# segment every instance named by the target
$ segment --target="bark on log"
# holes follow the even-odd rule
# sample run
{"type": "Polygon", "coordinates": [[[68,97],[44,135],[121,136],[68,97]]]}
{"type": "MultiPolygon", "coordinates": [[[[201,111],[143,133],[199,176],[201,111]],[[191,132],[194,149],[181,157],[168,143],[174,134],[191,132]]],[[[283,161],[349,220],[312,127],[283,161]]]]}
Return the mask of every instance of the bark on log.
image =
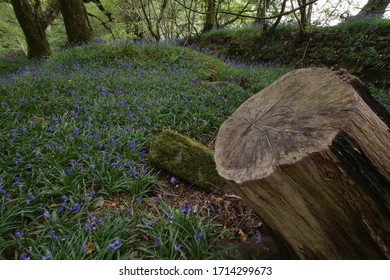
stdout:
{"type": "Polygon", "coordinates": [[[215,159],[218,173],[238,195],[242,197],[269,226],[284,240],[290,245],[298,257],[304,259],[390,259],[390,117],[387,111],[372,98],[367,88],[355,77],[343,70],[336,72],[323,68],[312,68],[292,71],[243,103],[221,127],[216,140],[215,159]]]}

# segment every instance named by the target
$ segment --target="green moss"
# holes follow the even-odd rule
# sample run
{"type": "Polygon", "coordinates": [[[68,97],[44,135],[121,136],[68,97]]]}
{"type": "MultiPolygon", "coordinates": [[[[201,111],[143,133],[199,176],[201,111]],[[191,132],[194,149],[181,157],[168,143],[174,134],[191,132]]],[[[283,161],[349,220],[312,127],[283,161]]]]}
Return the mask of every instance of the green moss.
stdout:
{"type": "Polygon", "coordinates": [[[388,80],[389,58],[389,32],[390,20],[382,19],[359,19],[334,26],[324,27],[311,27],[303,37],[296,25],[280,25],[272,36],[264,37],[260,28],[247,28],[231,30],[220,30],[202,34],[189,42],[194,45],[211,50],[213,54],[243,62],[275,62],[294,65],[298,67],[323,66],[333,67],[348,66],[346,69],[366,82],[377,83],[388,80]]]}
{"type": "Polygon", "coordinates": [[[159,168],[170,173],[179,178],[203,188],[208,188],[214,185],[219,185],[223,182],[217,173],[213,153],[210,149],[199,143],[179,133],[169,130],[165,130],[157,135],[149,153],[148,157],[151,162],[159,168]]]}

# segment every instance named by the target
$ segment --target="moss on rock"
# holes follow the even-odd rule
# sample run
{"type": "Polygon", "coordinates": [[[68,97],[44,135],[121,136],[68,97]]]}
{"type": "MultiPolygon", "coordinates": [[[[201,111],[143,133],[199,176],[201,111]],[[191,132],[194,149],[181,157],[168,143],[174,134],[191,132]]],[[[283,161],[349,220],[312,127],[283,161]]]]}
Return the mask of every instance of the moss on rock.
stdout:
{"type": "Polygon", "coordinates": [[[169,130],[164,130],[156,136],[148,156],[149,160],[156,166],[161,169],[170,173],[176,177],[203,188],[209,188],[209,187],[222,184],[222,180],[217,173],[213,153],[209,148],[179,133],[169,130]]]}

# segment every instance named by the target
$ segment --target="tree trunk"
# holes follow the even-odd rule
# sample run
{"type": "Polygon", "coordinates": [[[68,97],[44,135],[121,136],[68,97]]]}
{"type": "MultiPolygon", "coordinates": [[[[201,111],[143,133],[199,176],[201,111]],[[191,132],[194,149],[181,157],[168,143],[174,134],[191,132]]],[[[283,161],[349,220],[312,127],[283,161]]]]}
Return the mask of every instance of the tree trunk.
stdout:
{"type": "Polygon", "coordinates": [[[59,0],[60,7],[62,15],[63,16],[66,30],[69,45],[74,45],[82,43],[90,42],[93,37],[93,30],[89,20],[87,12],[82,0],[59,0]]]}
{"type": "Polygon", "coordinates": [[[368,0],[368,1],[358,14],[358,16],[375,16],[382,17],[384,14],[386,9],[389,5],[390,4],[390,0],[368,0]]]}
{"type": "Polygon", "coordinates": [[[283,16],[282,15],[284,14],[287,2],[287,0],[283,0],[281,8],[281,10],[278,17],[275,21],[273,25],[268,29],[269,30],[265,29],[265,34],[266,36],[270,36],[273,35],[283,16]]]}
{"type": "Polygon", "coordinates": [[[12,0],[11,2],[15,12],[16,17],[22,29],[26,39],[27,45],[27,58],[46,58],[51,56],[51,52],[49,44],[46,35],[45,30],[47,26],[41,19],[40,15],[34,13],[31,5],[28,0],[12,0]]]}
{"type": "Polygon", "coordinates": [[[207,4],[206,17],[203,30],[201,31],[203,32],[207,32],[215,28],[216,24],[216,0],[207,0],[207,4]]]}
{"type": "Polygon", "coordinates": [[[216,141],[215,158],[218,173],[237,194],[241,196],[272,229],[275,233],[289,244],[299,258],[306,259],[390,259],[390,117],[387,111],[372,98],[367,88],[363,86],[359,80],[345,71],[334,72],[324,68],[313,68],[296,70],[286,75],[241,105],[237,110],[221,127],[216,141]]]}
{"type": "Polygon", "coordinates": [[[264,19],[266,15],[266,11],[268,10],[270,2],[269,0],[258,0],[256,15],[257,18],[255,20],[255,25],[259,25],[262,27],[266,24],[266,20],[264,19]]]}

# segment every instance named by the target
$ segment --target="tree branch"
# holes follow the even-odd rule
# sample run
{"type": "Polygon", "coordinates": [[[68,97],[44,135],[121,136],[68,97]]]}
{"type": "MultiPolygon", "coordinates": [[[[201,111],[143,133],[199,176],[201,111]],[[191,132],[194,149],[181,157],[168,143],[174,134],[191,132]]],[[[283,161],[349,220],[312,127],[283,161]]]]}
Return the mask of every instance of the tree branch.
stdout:
{"type": "Polygon", "coordinates": [[[93,17],[100,21],[100,22],[103,26],[104,27],[110,32],[112,37],[113,37],[114,41],[116,39],[114,33],[113,33],[111,28],[108,26],[107,26],[106,22],[102,21],[100,18],[93,14],[89,13],[88,14],[87,12],[88,16],[93,17]]]}
{"type": "MultiPolygon", "coordinates": [[[[221,26],[224,27],[234,22],[239,18],[240,18],[240,15],[244,13],[245,11],[246,13],[245,9],[248,7],[249,3],[250,2],[248,2],[239,13],[240,14],[238,14],[232,19],[226,22],[221,26]]],[[[218,11],[217,12],[218,14],[218,11]]]]}
{"type": "Polygon", "coordinates": [[[100,1],[101,0],[83,0],[83,3],[88,3],[93,2],[103,14],[107,17],[109,22],[112,22],[113,21],[112,14],[105,9],[103,5],[100,1]]]}
{"type": "Polygon", "coordinates": [[[269,35],[267,34],[271,34],[273,33],[280,22],[284,12],[286,5],[286,4],[288,0],[283,0],[281,10],[279,16],[276,20],[274,24],[272,26],[267,32],[266,34],[269,35]]]}
{"type": "Polygon", "coordinates": [[[42,13],[42,23],[44,28],[46,29],[54,20],[58,15],[60,12],[60,7],[57,0],[52,0],[51,2],[50,0],[48,7],[42,13]]]}
{"type": "MultiPolygon", "coordinates": [[[[284,16],[290,14],[303,8],[304,7],[308,6],[308,5],[316,3],[319,0],[313,0],[299,7],[283,13],[278,15],[266,17],[259,17],[250,15],[246,15],[232,12],[228,11],[218,11],[218,13],[220,13],[237,16],[245,18],[258,19],[266,19],[264,20],[276,19],[281,16],[284,16]]],[[[213,12],[204,12],[195,10],[185,5],[178,0],[173,0],[181,6],[195,13],[202,14],[206,14],[215,13],[213,12]]]]}

